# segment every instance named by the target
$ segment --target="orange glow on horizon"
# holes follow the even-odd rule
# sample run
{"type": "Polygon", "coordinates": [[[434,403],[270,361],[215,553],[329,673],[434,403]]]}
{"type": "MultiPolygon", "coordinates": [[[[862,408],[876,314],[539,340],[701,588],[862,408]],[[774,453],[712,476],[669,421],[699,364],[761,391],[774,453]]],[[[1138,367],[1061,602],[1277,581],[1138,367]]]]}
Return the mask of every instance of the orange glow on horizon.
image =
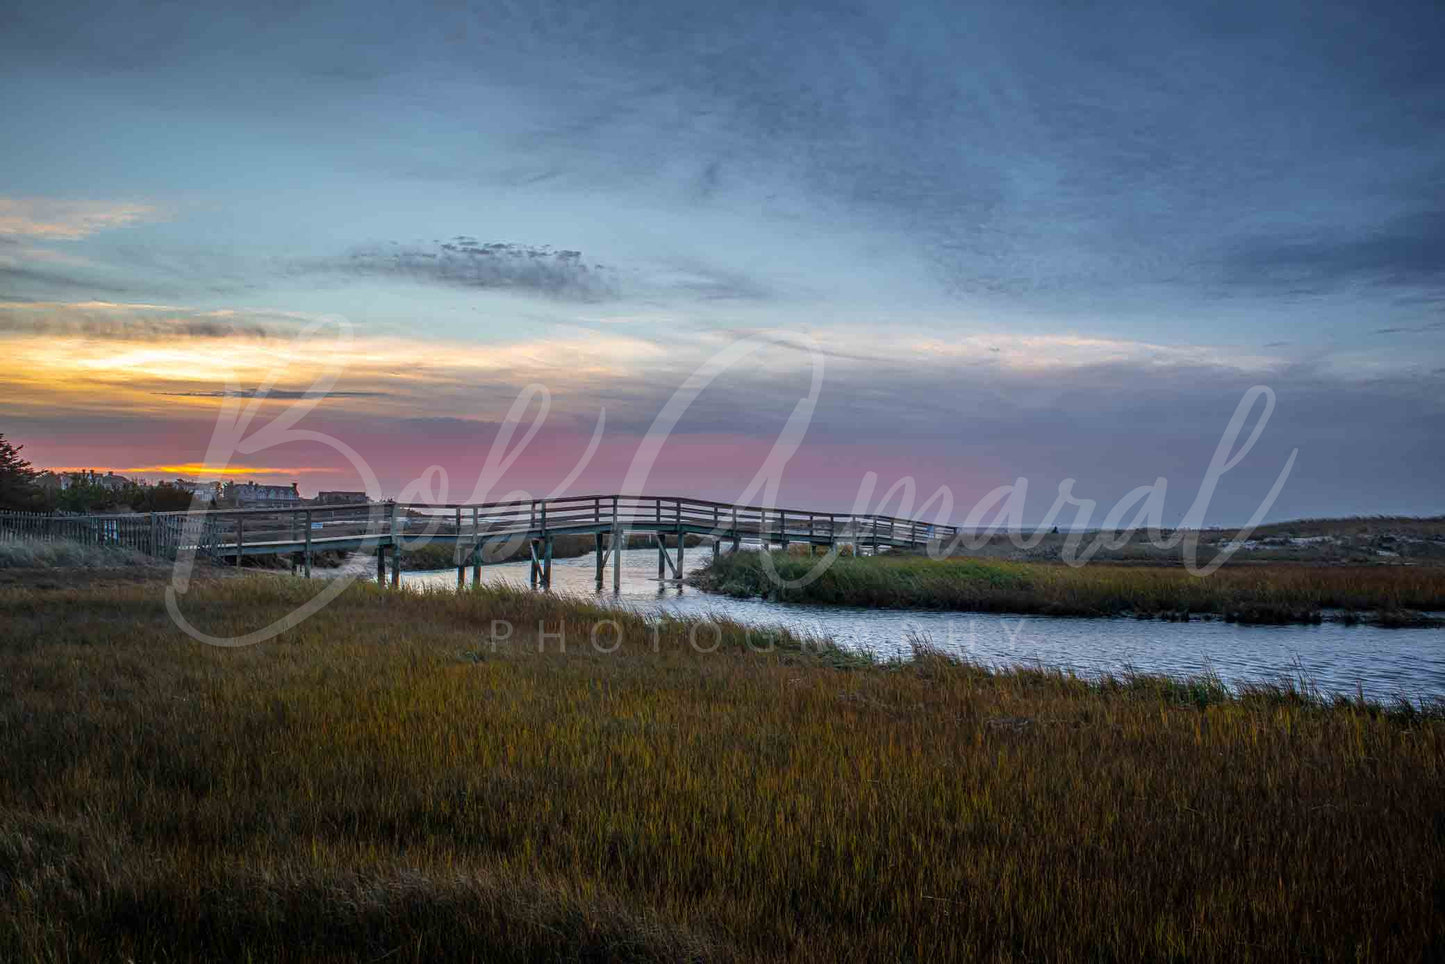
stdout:
{"type": "Polygon", "coordinates": [[[195,476],[200,475],[219,476],[270,475],[287,475],[313,473],[332,473],[334,469],[314,467],[255,467],[243,466],[209,467],[202,463],[184,463],[172,465],[157,465],[125,468],[100,466],[72,467],[58,467],[40,470],[62,473],[93,471],[99,473],[112,472],[118,474],[172,474],[180,476],[195,476]]]}

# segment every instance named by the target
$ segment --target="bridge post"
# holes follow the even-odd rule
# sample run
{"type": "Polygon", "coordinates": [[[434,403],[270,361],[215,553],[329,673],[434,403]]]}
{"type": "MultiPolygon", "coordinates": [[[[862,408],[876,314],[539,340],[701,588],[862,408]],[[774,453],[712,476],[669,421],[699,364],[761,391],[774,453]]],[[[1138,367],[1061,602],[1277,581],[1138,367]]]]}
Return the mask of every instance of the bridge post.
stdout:
{"type": "Polygon", "coordinates": [[[472,583],[474,587],[480,584],[481,568],[481,546],[478,517],[478,508],[472,507],[472,531],[473,539],[471,543],[472,583]]]}
{"type": "MultiPolygon", "coordinates": [[[[600,592],[603,587],[605,558],[604,551],[604,534],[598,531],[595,535],[595,545],[596,589],[600,592]]],[[[600,522],[600,509],[596,514],[600,522]]]]}
{"type": "Polygon", "coordinates": [[[385,588],[386,582],[386,548],[378,539],[376,550],[377,576],[377,583],[380,587],[385,588]]]}
{"type": "Polygon", "coordinates": [[[312,514],[310,509],[307,509],[304,518],[304,572],[305,578],[311,578],[312,556],[311,539],[312,541],[312,514]]]}
{"type": "Polygon", "coordinates": [[[237,524],[236,556],[235,563],[236,568],[240,568],[242,563],[242,553],[244,545],[244,515],[237,515],[237,524]]]}
{"type": "Polygon", "coordinates": [[[543,588],[550,590],[551,586],[554,541],[553,537],[549,535],[544,539],[545,550],[543,576],[543,588]]]}
{"type": "Polygon", "coordinates": [[[657,576],[660,584],[665,579],[666,573],[666,558],[665,535],[660,529],[655,532],[655,536],[658,550],[657,559],[657,576]]]}
{"type": "Polygon", "coordinates": [[[393,502],[391,513],[391,579],[390,584],[393,589],[400,587],[400,571],[401,567],[400,556],[401,547],[400,542],[400,508],[398,503],[393,502]]]}
{"type": "Polygon", "coordinates": [[[614,593],[620,592],[620,576],[622,544],[623,540],[619,512],[619,504],[618,497],[614,496],[612,500],[613,529],[612,527],[611,547],[613,558],[613,589],[614,593]]]}
{"type": "Polygon", "coordinates": [[[528,542],[530,563],[529,568],[529,584],[531,589],[536,589],[538,585],[539,575],[539,562],[537,549],[538,543],[537,539],[529,538],[528,542]]]}
{"type": "Polygon", "coordinates": [[[462,526],[460,506],[455,510],[454,525],[454,558],[457,564],[457,587],[460,591],[465,585],[465,558],[462,552],[461,530],[462,526]]]}

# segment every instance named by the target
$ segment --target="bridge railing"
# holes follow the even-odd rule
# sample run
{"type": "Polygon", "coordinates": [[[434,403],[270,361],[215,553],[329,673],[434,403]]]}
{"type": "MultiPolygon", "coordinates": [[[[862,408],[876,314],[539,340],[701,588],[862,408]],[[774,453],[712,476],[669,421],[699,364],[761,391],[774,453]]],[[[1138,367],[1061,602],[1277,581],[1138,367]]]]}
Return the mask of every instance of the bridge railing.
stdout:
{"type": "Polygon", "coordinates": [[[865,541],[883,544],[919,544],[956,535],[956,527],[882,515],[857,515],[728,503],[683,497],[584,495],[549,499],[480,504],[441,504],[407,503],[397,505],[403,532],[408,538],[419,538],[423,533],[441,535],[493,535],[618,527],[631,530],[701,530],[720,535],[740,534],[789,541],[865,541]]]}

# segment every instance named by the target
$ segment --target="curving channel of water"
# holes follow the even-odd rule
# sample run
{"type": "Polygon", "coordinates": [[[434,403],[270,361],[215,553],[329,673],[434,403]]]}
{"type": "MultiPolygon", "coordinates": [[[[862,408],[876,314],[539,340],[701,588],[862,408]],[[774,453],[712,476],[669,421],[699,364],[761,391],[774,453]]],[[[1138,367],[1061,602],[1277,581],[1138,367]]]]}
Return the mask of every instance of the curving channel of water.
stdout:
{"type": "MultiPolygon", "coordinates": [[[[655,549],[624,550],[620,593],[613,595],[609,568],[603,593],[596,592],[593,556],[553,560],[553,590],[639,610],[700,617],[724,616],[758,628],[783,627],[882,655],[908,654],[912,639],[922,639],[987,665],[1037,665],[1069,668],[1085,676],[1128,670],[1186,676],[1211,670],[1230,683],[1305,676],[1326,693],[1355,694],[1357,685],[1368,698],[1445,699],[1445,631],[1434,629],[1384,629],[1367,625],[1241,626],[1220,621],[1176,623],[1149,620],[1005,615],[924,610],[887,610],[739,600],[656,579],[657,558],[655,549]]],[[[527,562],[483,566],[483,581],[527,586],[527,562]]],[[[411,585],[455,586],[456,569],[403,573],[403,581],[411,585]]],[[[706,548],[689,551],[686,568],[689,572],[706,562],[706,548]]]]}

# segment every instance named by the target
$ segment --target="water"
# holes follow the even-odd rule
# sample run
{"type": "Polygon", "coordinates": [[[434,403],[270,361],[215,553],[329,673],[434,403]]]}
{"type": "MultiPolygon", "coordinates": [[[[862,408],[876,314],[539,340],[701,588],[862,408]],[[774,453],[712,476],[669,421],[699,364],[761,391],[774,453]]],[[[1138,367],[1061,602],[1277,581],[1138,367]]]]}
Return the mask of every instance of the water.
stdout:
{"type": "MultiPolygon", "coordinates": [[[[1445,698],[1445,631],[1434,629],[1382,629],[1365,625],[1241,626],[1220,621],[1177,623],[1116,618],[1071,618],[816,606],[724,597],[656,579],[656,549],[624,550],[620,594],[613,595],[610,559],[603,593],[596,592],[594,556],[553,560],[553,590],[639,610],[700,617],[723,616],[760,628],[783,627],[798,633],[830,638],[842,646],[868,650],[883,656],[909,653],[911,640],[920,638],[988,665],[1035,665],[1070,668],[1085,676],[1127,670],[1183,676],[1213,671],[1229,683],[1306,677],[1326,693],[1354,694],[1358,685],[1371,699],[1445,698]]],[[[483,582],[508,582],[525,587],[528,581],[528,562],[483,566],[483,582]]],[[[406,584],[456,587],[456,570],[402,573],[406,584]]],[[[687,553],[687,572],[705,563],[711,551],[698,546],[687,553]]]]}

